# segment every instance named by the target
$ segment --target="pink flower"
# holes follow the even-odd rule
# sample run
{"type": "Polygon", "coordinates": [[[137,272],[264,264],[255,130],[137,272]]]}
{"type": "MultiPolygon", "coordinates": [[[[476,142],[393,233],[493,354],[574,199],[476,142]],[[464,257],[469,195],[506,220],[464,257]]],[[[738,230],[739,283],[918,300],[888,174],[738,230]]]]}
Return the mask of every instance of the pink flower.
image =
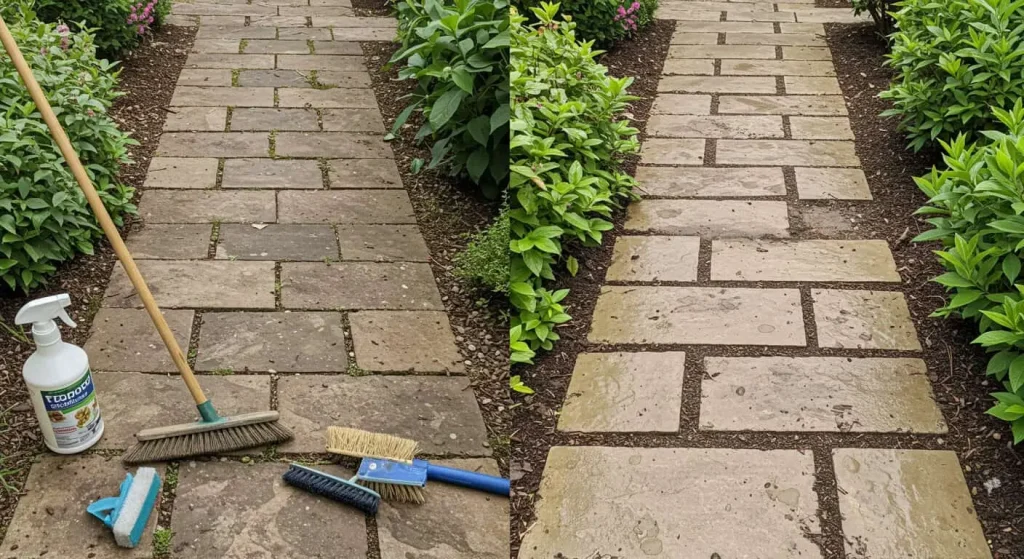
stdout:
{"type": "Polygon", "coordinates": [[[47,51],[45,47],[42,47],[40,50],[40,54],[45,55],[47,54],[47,51]]]}
{"type": "Polygon", "coordinates": [[[95,113],[92,109],[88,109],[86,112],[86,114],[90,117],[95,117],[95,113]]]}
{"type": "Polygon", "coordinates": [[[67,51],[69,47],[69,41],[68,37],[62,37],[61,42],[61,49],[65,51],[67,51]]]}
{"type": "Polygon", "coordinates": [[[56,31],[61,35],[66,35],[70,33],[70,27],[65,24],[60,24],[56,27],[56,31]]]}

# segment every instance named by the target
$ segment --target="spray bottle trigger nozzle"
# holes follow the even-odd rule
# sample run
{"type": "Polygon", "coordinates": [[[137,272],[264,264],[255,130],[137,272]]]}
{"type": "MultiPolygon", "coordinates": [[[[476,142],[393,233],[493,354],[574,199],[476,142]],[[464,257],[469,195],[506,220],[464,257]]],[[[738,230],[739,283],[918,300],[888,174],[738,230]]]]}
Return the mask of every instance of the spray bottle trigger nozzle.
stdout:
{"type": "Polygon", "coordinates": [[[75,322],[74,322],[63,308],[59,311],[58,316],[64,324],[73,328],[77,326],[75,322]]]}

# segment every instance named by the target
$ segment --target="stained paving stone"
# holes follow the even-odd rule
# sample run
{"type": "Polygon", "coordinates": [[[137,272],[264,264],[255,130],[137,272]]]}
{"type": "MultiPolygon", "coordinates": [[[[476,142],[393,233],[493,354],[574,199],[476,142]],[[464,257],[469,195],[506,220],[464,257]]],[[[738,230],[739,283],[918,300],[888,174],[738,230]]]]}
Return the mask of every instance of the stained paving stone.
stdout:
{"type": "Polygon", "coordinates": [[[780,241],[749,239],[715,241],[712,244],[711,267],[711,279],[725,281],[797,281],[840,282],[899,282],[901,279],[887,242],[880,240],[812,240],[780,241]]]}
{"type": "Polygon", "coordinates": [[[867,21],[868,14],[864,13],[859,16],[855,16],[851,10],[841,9],[815,8],[810,8],[806,9],[801,9],[794,12],[799,22],[808,23],[859,23],[867,21]]]}
{"type": "Polygon", "coordinates": [[[811,295],[813,301],[818,344],[822,347],[902,350],[918,351],[922,349],[914,327],[904,295],[900,292],[848,290],[812,290],[811,295]]]}
{"type": "MultiPolygon", "coordinates": [[[[96,373],[94,379],[105,424],[104,436],[94,448],[126,450],[137,442],[135,434],[144,429],[175,424],[186,424],[199,419],[196,407],[182,380],[176,375],[143,374],[136,372],[96,373]]],[[[200,380],[205,394],[216,403],[218,414],[231,415],[270,409],[271,379],[269,375],[204,375],[200,380]]]]}
{"type": "Polygon", "coordinates": [[[290,16],[294,15],[318,17],[319,16],[353,16],[355,11],[349,8],[333,6],[329,7],[291,6],[282,6],[279,13],[283,16],[290,16]]]}
{"type": "Polygon", "coordinates": [[[251,133],[239,132],[225,133],[205,132],[183,133],[176,132],[162,134],[155,155],[166,157],[195,157],[199,158],[222,157],[226,158],[247,157],[269,157],[269,137],[267,133],[251,133]]]}
{"type": "Polygon", "coordinates": [[[268,69],[264,70],[240,70],[237,82],[239,86],[246,87],[312,87],[309,78],[309,71],[303,72],[295,70],[279,70],[268,69]]]}
{"type": "Polygon", "coordinates": [[[739,77],[717,76],[664,76],[658,83],[658,92],[716,93],[756,93],[775,94],[777,90],[775,80],[770,77],[739,77]]]}
{"type": "Polygon", "coordinates": [[[368,371],[452,372],[461,373],[465,371],[447,316],[444,312],[402,311],[361,311],[349,315],[357,365],[361,369],[368,371]]]}
{"type": "Polygon", "coordinates": [[[296,439],[279,447],[282,452],[325,452],[324,430],[331,425],[345,426],[389,434],[418,441],[420,453],[431,455],[488,456],[492,453],[486,446],[487,433],[468,378],[459,376],[402,376],[295,375],[280,378],[278,382],[278,398],[281,422],[293,431],[296,439]]]}
{"type": "Polygon", "coordinates": [[[623,282],[636,281],[650,282],[659,281],[692,282],[697,280],[698,256],[700,245],[700,237],[654,236],[619,236],[615,242],[613,256],[606,274],[606,281],[619,281],[623,282]]]}
{"type": "MultiPolygon", "coordinates": [[[[248,559],[258,557],[293,559],[312,557],[360,557],[366,555],[368,547],[364,516],[359,510],[287,485],[280,479],[289,466],[283,463],[197,462],[181,463],[175,501],[176,505],[170,528],[174,534],[171,547],[175,558],[201,558],[248,559]]],[[[348,479],[353,472],[334,465],[316,466],[329,474],[348,479]]]]}
{"type": "Polygon", "coordinates": [[[175,4],[172,9],[174,15],[239,15],[244,16],[257,15],[276,14],[277,10],[273,6],[257,4],[239,4],[189,3],[191,4],[175,4]]]}
{"type": "Polygon", "coordinates": [[[644,164],[686,165],[703,165],[706,139],[690,139],[686,140],[650,138],[643,142],[641,155],[641,159],[644,164]]]}
{"type": "Polygon", "coordinates": [[[259,372],[276,371],[280,373],[317,372],[338,372],[347,370],[347,358],[341,314],[332,312],[216,312],[204,313],[200,330],[196,369],[200,371],[229,370],[235,372],[259,372]]]}
{"type": "Polygon", "coordinates": [[[356,159],[384,159],[391,158],[393,154],[389,145],[383,141],[383,136],[379,135],[337,132],[304,133],[300,132],[281,132],[276,135],[276,153],[278,157],[323,158],[356,159]]]}
{"type": "Polygon", "coordinates": [[[354,41],[349,42],[345,41],[328,41],[316,41],[314,44],[316,54],[335,55],[347,55],[362,56],[363,52],[359,43],[354,41]]]}
{"type": "Polygon", "coordinates": [[[676,5],[674,6],[663,6],[658,11],[658,15],[659,19],[669,19],[690,22],[712,22],[719,21],[721,13],[720,11],[709,9],[701,9],[699,7],[682,6],[676,5]]]}
{"type": "Polygon", "coordinates": [[[822,23],[779,23],[780,33],[784,34],[799,33],[812,33],[824,37],[825,35],[825,30],[822,23]]]}
{"type": "Polygon", "coordinates": [[[429,251],[417,226],[409,225],[375,225],[361,224],[359,225],[338,225],[336,228],[343,260],[359,260],[385,262],[396,261],[427,262],[430,258],[429,251]]]}
{"type": "Polygon", "coordinates": [[[730,45],[770,45],[793,46],[825,46],[826,42],[824,37],[813,33],[792,33],[788,34],[770,33],[726,33],[725,44],[730,45]]]}
{"type": "MultiPolygon", "coordinates": [[[[90,365],[94,371],[162,372],[178,372],[147,312],[141,309],[115,308],[101,308],[95,316],[88,341],[83,347],[89,357],[90,365]]],[[[180,347],[187,349],[191,335],[194,312],[190,310],[163,310],[163,316],[180,347]]]]}
{"type": "Polygon", "coordinates": [[[229,69],[274,69],[275,55],[235,54],[193,54],[188,55],[184,68],[229,69]]]}
{"type": "Polygon", "coordinates": [[[195,53],[218,54],[240,54],[240,39],[196,39],[193,44],[189,52],[195,53]]]}
{"type": "Polygon", "coordinates": [[[793,116],[789,118],[792,138],[797,139],[851,140],[854,138],[849,119],[845,117],[809,117],[793,116]]]}
{"type": "Polygon", "coordinates": [[[322,111],[323,130],[341,132],[366,132],[385,133],[384,125],[378,109],[326,109],[322,111]]]}
{"type": "Polygon", "coordinates": [[[171,101],[171,106],[225,106],[248,107],[272,107],[274,103],[274,88],[270,87],[207,87],[177,86],[171,101]]]}
{"type": "Polygon", "coordinates": [[[362,56],[328,55],[277,55],[277,69],[311,70],[356,71],[366,71],[362,56]]]}
{"type": "Polygon", "coordinates": [[[718,34],[709,32],[699,33],[694,33],[677,30],[673,35],[671,39],[671,45],[714,45],[718,44],[718,34]]]}
{"type": "Polygon", "coordinates": [[[660,94],[655,97],[654,103],[652,109],[652,114],[656,115],[663,114],[704,115],[710,114],[711,99],[711,95],[679,94],[660,94]]]}
{"type": "Polygon", "coordinates": [[[278,35],[278,39],[285,40],[298,40],[305,41],[309,40],[320,41],[328,41],[332,40],[331,28],[280,28],[278,35]]]}
{"type": "Polygon", "coordinates": [[[710,76],[714,74],[714,61],[702,59],[672,59],[664,61],[663,72],[664,75],[697,75],[710,76]]]}
{"type": "MultiPolygon", "coordinates": [[[[0,549],[0,555],[5,559],[24,559],[28,557],[84,557],[88,555],[94,559],[109,559],[120,558],[147,559],[152,556],[152,543],[158,515],[152,514],[143,531],[140,544],[134,549],[119,548],[110,530],[85,510],[92,501],[115,494],[129,469],[122,465],[119,457],[107,457],[95,454],[71,456],[45,454],[31,467],[20,498],[0,549]]],[[[164,464],[153,465],[162,478],[165,470],[164,464]]],[[[159,496],[156,507],[161,506],[159,496]]]]}
{"type": "Polygon", "coordinates": [[[311,109],[242,108],[235,108],[232,113],[231,126],[231,131],[268,131],[272,130],[285,131],[318,131],[320,128],[316,111],[311,109]]]}
{"type": "MultiPolygon", "coordinates": [[[[210,25],[214,26],[237,27],[245,25],[246,17],[242,16],[206,15],[202,16],[191,16],[204,26],[210,25]]],[[[252,16],[255,17],[263,17],[261,16],[252,16]]]]}
{"type": "Polygon", "coordinates": [[[786,194],[785,182],[781,168],[773,167],[739,168],[691,167],[682,168],[639,166],[636,175],[644,196],[662,197],[666,198],[713,197],[781,196],[786,194]]]}
{"type": "Polygon", "coordinates": [[[667,58],[724,59],[773,59],[777,56],[774,47],[768,46],[746,45],[722,45],[713,44],[709,45],[694,45],[670,46],[667,58]]]}
{"type": "Polygon", "coordinates": [[[820,533],[813,458],[812,453],[795,450],[632,448],[595,447],[555,447],[549,452],[536,506],[537,521],[525,535],[518,559],[549,559],[560,554],[566,557],[595,557],[603,555],[626,557],[752,557],[765,550],[772,550],[779,557],[822,558],[821,550],[808,536],[820,533]]]}
{"type": "Polygon", "coordinates": [[[565,401],[559,414],[558,429],[562,431],[593,432],[678,432],[684,374],[685,352],[645,352],[641,353],[586,353],[578,355],[565,401]]]}
{"type": "Polygon", "coordinates": [[[361,17],[339,16],[321,16],[319,17],[313,17],[313,27],[333,27],[335,32],[335,40],[351,40],[344,38],[339,38],[338,33],[338,29],[363,29],[367,28],[388,29],[392,30],[397,29],[397,22],[394,18],[386,17],[361,17]]]}
{"type": "Polygon", "coordinates": [[[196,259],[203,259],[207,257],[212,231],[212,226],[203,224],[149,224],[139,229],[133,230],[125,241],[129,250],[136,259],[175,259],[179,260],[196,259]]]}
{"type": "Polygon", "coordinates": [[[310,47],[306,40],[251,40],[246,44],[244,53],[249,54],[310,54],[310,47]]]}
{"type": "Polygon", "coordinates": [[[243,25],[232,26],[224,25],[220,25],[210,22],[204,21],[196,36],[197,39],[226,39],[230,38],[245,39],[273,39],[276,35],[275,29],[267,28],[244,26],[244,18],[243,25]]]}
{"type": "Polygon", "coordinates": [[[653,115],[648,119],[647,132],[651,137],[680,138],[779,138],[784,137],[782,117],[776,116],[731,116],[709,115],[653,115]]]}
{"type": "MultiPolygon", "coordinates": [[[[376,517],[381,557],[387,559],[506,559],[510,553],[508,531],[509,501],[505,498],[434,482],[429,487],[429,497],[423,505],[384,502],[376,517]]],[[[496,463],[489,459],[459,459],[436,461],[441,465],[493,475],[500,475],[496,463]]]]}
{"type": "MultiPolygon", "coordinates": [[[[341,27],[332,29],[335,40],[344,41],[386,41],[391,42],[395,40],[397,34],[395,29],[389,28],[376,28],[341,27]]],[[[313,18],[314,25],[319,24],[325,24],[324,18],[313,18]]]]}
{"type": "Polygon", "coordinates": [[[836,76],[835,68],[831,62],[825,61],[765,60],[722,60],[719,74],[723,76],[836,76]]]}
{"type": "Polygon", "coordinates": [[[332,188],[385,189],[397,189],[403,186],[395,161],[390,159],[338,159],[329,161],[329,178],[332,188]]]}
{"type": "Polygon", "coordinates": [[[145,193],[139,207],[139,214],[149,223],[262,222],[274,222],[276,213],[274,193],[267,191],[230,192],[215,190],[177,190],[159,191],[155,190],[145,193]]]}
{"type": "Polygon", "coordinates": [[[820,46],[782,46],[782,60],[803,60],[830,61],[833,59],[829,48],[820,46]]]}
{"type": "Polygon", "coordinates": [[[308,18],[303,16],[287,16],[265,15],[248,17],[250,26],[266,27],[289,28],[298,28],[307,27],[309,23],[308,18]]]}
{"type": "Polygon", "coordinates": [[[145,188],[187,188],[202,189],[215,187],[219,160],[211,158],[180,158],[154,157],[150,163],[144,184],[145,188]]]}
{"type": "Polygon", "coordinates": [[[722,22],[717,19],[715,20],[698,22],[694,21],[688,22],[685,26],[687,32],[700,32],[727,33],[727,38],[729,33],[774,33],[773,23],[767,22],[722,22]]]}
{"type": "Polygon", "coordinates": [[[263,159],[230,159],[225,161],[222,180],[222,189],[323,189],[323,178],[318,162],[312,160],[263,159]]]}
{"type": "Polygon", "coordinates": [[[281,223],[397,224],[408,224],[415,223],[415,216],[407,192],[398,190],[331,190],[327,191],[282,191],[279,195],[279,205],[278,218],[281,223]]]}
{"type": "Polygon", "coordinates": [[[588,340],[595,343],[686,344],[789,346],[806,346],[799,291],[792,289],[767,289],[678,287],[603,286],[598,299],[588,340]]]}
{"type": "Polygon", "coordinates": [[[186,68],[180,72],[177,85],[182,86],[206,86],[231,87],[232,75],[231,70],[223,69],[190,69],[186,68]]]}
{"type": "Polygon", "coordinates": [[[786,94],[815,95],[841,95],[842,91],[837,79],[832,77],[785,76],[784,81],[786,94]]]}
{"type": "Polygon", "coordinates": [[[366,108],[377,109],[376,100],[372,90],[363,88],[357,89],[346,89],[341,87],[325,89],[291,88],[279,90],[279,107],[301,107],[310,106],[320,108],[366,108]]]}
{"type": "Polygon", "coordinates": [[[245,224],[223,224],[220,229],[215,258],[233,260],[312,261],[338,260],[339,253],[334,231],[329,225],[320,225],[268,224],[264,227],[258,228],[245,224]]]}
{"type": "Polygon", "coordinates": [[[772,115],[805,115],[828,116],[842,116],[848,114],[844,99],[840,96],[725,96],[720,99],[719,113],[723,114],[772,115]]]}
{"type": "Polygon", "coordinates": [[[924,362],[918,359],[852,358],[840,357],[707,357],[704,364],[709,377],[702,384],[700,428],[707,431],[894,432],[945,433],[947,429],[941,413],[933,398],[924,362]]]}
{"type": "Polygon", "coordinates": [[[429,265],[421,263],[381,263],[343,262],[330,264],[318,263],[281,263],[281,296],[284,307],[300,309],[385,310],[444,310],[429,265]]]}
{"type": "MultiPolygon", "coordinates": [[[[144,260],[136,262],[156,300],[165,308],[198,308],[273,309],[275,305],[274,262],[195,261],[144,260]]],[[[126,308],[142,308],[141,304],[127,276],[119,266],[115,266],[104,297],[104,306],[126,308]]]]}
{"type": "Polygon", "coordinates": [[[717,144],[716,161],[720,164],[743,165],[780,165],[846,167],[858,167],[860,162],[855,152],[854,143],[849,141],[781,140],[719,140],[717,144]]]}
{"type": "Polygon", "coordinates": [[[875,557],[954,557],[966,559],[990,559],[992,555],[989,549],[956,454],[951,451],[928,450],[862,449],[835,449],[832,453],[837,482],[846,556],[852,559],[867,559],[875,557]]]}
{"type": "Polygon", "coordinates": [[[872,196],[864,172],[859,169],[825,169],[796,167],[795,172],[798,195],[800,199],[872,200],[872,196]]]}
{"type": "Polygon", "coordinates": [[[369,75],[366,71],[356,72],[334,71],[325,70],[317,72],[317,80],[321,85],[343,88],[371,88],[371,80],[369,75]]]}
{"type": "Polygon", "coordinates": [[[755,237],[775,237],[780,238],[789,236],[789,224],[787,206],[783,201],[680,200],[658,200],[648,199],[629,205],[624,228],[628,231],[637,231],[675,235],[694,235],[706,238],[755,237]]]}
{"type": "Polygon", "coordinates": [[[168,132],[179,131],[218,132],[225,130],[227,119],[227,107],[176,107],[168,114],[164,124],[163,130],[168,132]]]}
{"type": "Polygon", "coordinates": [[[780,22],[796,22],[795,12],[786,11],[774,11],[767,9],[746,11],[731,10],[726,13],[726,21],[780,22]]]}

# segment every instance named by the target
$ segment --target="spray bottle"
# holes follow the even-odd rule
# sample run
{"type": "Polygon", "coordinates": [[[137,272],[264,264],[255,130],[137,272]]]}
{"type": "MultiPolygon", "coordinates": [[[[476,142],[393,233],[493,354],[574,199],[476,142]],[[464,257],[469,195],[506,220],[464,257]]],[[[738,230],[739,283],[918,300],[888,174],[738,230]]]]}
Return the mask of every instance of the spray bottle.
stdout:
{"type": "Polygon", "coordinates": [[[16,315],[15,322],[20,325],[31,323],[33,338],[38,348],[27,360],[23,369],[23,374],[47,447],[59,454],[71,454],[83,451],[95,444],[102,436],[104,425],[96,399],[87,353],[77,346],[63,342],[55,319],[60,318],[67,326],[76,327],[64,308],[72,303],[68,294],[60,294],[28,302],[16,315]]]}

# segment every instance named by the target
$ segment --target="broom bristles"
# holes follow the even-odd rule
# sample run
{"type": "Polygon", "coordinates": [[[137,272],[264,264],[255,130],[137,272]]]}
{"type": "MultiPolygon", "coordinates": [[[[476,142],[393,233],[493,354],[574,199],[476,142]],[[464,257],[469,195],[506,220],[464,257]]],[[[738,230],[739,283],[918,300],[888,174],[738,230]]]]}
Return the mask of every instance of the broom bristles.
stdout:
{"type": "Polygon", "coordinates": [[[160,461],[230,452],[285,442],[292,438],[292,433],[280,425],[275,420],[261,423],[252,423],[244,425],[226,425],[222,428],[193,433],[189,433],[142,441],[127,451],[122,460],[126,464],[160,461]]]}
{"type": "Polygon", "coordinates": [[[417,441],[386,434],[375,433],[351,428],[331,426],[327,430],[327,452],[359,458],[376,458],[411,463],[417,452],[417,441]]]}
{"type": "Polygon", "coordinates": [[[417,486],[376,482],[372,482],[358,479],[358,483],[378,493],[384,501],[407,503],[422,504],[426,502],[426,495],[423,487],[417,486]]]}

